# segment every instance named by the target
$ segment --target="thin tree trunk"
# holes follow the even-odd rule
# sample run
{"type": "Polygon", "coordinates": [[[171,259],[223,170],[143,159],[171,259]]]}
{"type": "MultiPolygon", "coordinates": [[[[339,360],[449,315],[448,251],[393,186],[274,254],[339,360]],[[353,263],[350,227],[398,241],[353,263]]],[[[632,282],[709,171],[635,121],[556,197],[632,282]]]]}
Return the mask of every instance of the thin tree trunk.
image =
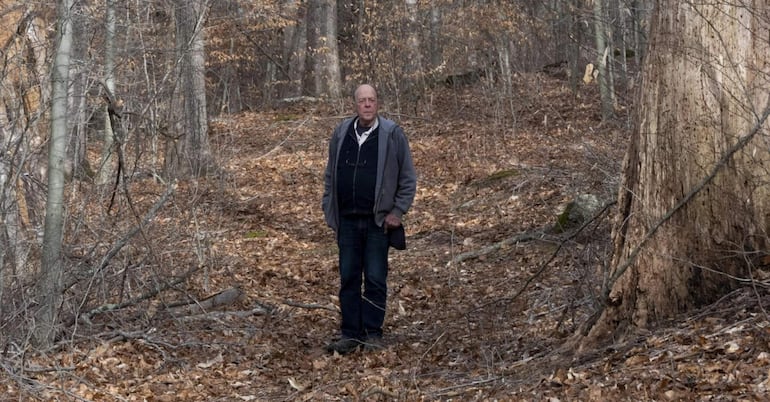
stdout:
{"type": "Polygon", "coordinates": [[[599,71],[598,80],[600,90],[602,117],[605,121],[614,115],[614,109],[612,95],[611,79],[608,66],[608,62],[610,55],[610,49],[608,45],[607,28],[604,13],[603,0],[594,0],[595,37],[596,43],[596,49],[598,54],[597,67],[599,71]]]}
{"type": "Polygon", "coordinates": [[[68,127],[68,118],[67,114],[70,59],[72,44],[72,19],[71,10],[75,0],[61,0],[58,5],[57,16],[58,24],[56,53],[53,67],[52,78],[53,89],[52,93],[51,130],[49,145],[48,174],[48,195],[46,201],[46,208],[41,267],[41,278],[38,283],[37,296],[40,303],[36,316],[36,326],[34,334],[35,343],[42,347],[49,347],[54,339],[58,312],[62,298],[62,285],[63,269],[61,255],[63,237],[64,203],[64,163],[67,156],[66,150],[68,127]]]}
{"type": "MultiPolygon", "coordinates": [[[[105,86],[111,97],[115,97],[115,58],[116,4],[115,0],[106,0],[106,6],[105,41],[104,78],[105,86]]],[[[103,112],[103,126],[104,124],[102,155],[97,177],[97,183],[102,185],[110,183],[113,179],[113,156],[114,134],[108,110],[109,106],[105,104],[103,112]]]]}
{"type": "Polygon", "coordinates": [[[281,97],[284,98],[296,97],[302,95],[302,81],[303,73],[306,61],[307,39],[306,29],[307,25],[305,16],[306,12],[306,6],[298,4],[296,0],[287,0],[284,4],[284,9],[286,14],[295,16],[295,23],[284,28],[283,47],[283,63],[287,66],[287,70],[289,75],[287,83],[282,86],[281,97]]]}

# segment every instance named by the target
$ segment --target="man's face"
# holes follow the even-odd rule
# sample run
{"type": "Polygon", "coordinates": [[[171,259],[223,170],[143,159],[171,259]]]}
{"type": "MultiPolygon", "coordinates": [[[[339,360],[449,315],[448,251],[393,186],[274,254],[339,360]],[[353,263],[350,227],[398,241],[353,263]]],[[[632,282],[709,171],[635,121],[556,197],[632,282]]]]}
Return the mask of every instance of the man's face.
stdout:
{"type": "Polygon", "coordinates": [[[356,111],[359,118],[360,124],[367,127],[372,125],[377,116],[378,104],[375,90],[371,87],[367,85],[360,87],[356,93],[356,111]]]}

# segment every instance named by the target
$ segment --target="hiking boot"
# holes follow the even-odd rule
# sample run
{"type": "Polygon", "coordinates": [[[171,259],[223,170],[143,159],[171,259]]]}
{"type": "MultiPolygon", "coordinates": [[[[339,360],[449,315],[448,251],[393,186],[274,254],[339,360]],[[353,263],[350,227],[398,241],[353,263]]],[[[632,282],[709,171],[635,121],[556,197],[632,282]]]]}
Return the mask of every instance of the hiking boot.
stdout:
{"type": "Polygon", "coordinates": [[[369,336],[363,344],[363,350],[370,352],[374,352],[384,350],[386,346],[382,337],[383,336],[369,336]]]}
{"type": "Polygon", "coordinates": [[[344,337],[327,345],[325,349],[328,353],[332,353],[336,352],[341,355],[348,354],[356,350],[361,343],[359,340],[352,338],[348,338],[344,337]]]}

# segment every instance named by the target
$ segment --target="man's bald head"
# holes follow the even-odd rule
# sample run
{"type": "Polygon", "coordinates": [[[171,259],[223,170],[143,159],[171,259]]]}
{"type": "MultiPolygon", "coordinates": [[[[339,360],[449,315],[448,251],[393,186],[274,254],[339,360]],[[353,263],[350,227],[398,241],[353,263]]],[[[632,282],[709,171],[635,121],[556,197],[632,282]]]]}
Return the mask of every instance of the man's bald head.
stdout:
{"type": "Polygon", "coordinates": [[[354,91],[354,99],[356,111],[359,118],[359,123],[365,127],[369,127],[373,124],[377,117],[378,111],[378,103],[376,91],[373,86],[366,84],[362,84],[354,91]]]}

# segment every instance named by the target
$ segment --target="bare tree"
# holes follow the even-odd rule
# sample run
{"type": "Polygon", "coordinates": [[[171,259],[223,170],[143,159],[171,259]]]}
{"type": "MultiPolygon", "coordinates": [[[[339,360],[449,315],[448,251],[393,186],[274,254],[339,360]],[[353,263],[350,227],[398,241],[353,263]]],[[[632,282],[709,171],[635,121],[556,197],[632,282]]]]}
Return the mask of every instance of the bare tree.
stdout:
{"type": "MultiPolygon", "coordinates": [[[[106,0],[105,21],[105,43],[104,62],[104,84],[111,97],[114,97],[115,91],[115,57],[116,45],[115,41],[116,27],[116,4],[115,0],[106,0]]],[[[104,140],[102,152],[102,158],[99,166],[97,178],[97,183],[102,184],[107,184],[113,176],[112,174],[114,134],[110,117],[109,104],[105,104],[103,112],[104,128],[104,140]]]]}
{"type": "MultiPolygon", "coordinates": [[[[0,217],[3,223],[0,227],[0,301],[7,286],[17,278],[27,279],[33,271],[29,259],[32,249],[37,247],[34,242],[38,229],[42,228],[42,219],[37,215],[38,203],[43,198],[39,178],[38,152],[43,140],[42,135],[36,135],[47,98],[45,79],[46,48],[44,23],[28,6],[20,3],[11,2],[0,16],[0,25],[11,28],[0,31],[0,60],[3,66],[0,75],[0,152],[3,156],[0,160],[0,217]]],[[[5,303],[0,305],[0,316],[4,313],[5,303]]]]}
{"type": "Polygon", "coordinates": [[[306,32],[307,26],[305,15],[306,6],[298,4],[297,0],[285,0],[283,5],[286,15],[296,16],[293,23],[285,27],[283,31],[283,55],[282,59],[288,74],[287,81],[282,87],[280,96],[284,98],[296,97],[302,95],[302,75],[306,64],[307,44],[307,36],[306,32]]]}
{"type": "Polygon", "coordinates": [[[208,118],[206,96],[205,67],[205,45],[204,26],[209,6],[208,0],[199,0],[191,1],[177,0],[175,4],[175,14],[177,49],[179,64],[179,90],[181,106],[181,118],[177,126],[177,132],[180,140],[175,139],[169,143],[167,159],[167,169],[169,173],[182,171],[197,176],[204,175],[213,167],[208,135],[208,118]]]}
{"type": "Polygon", "coordinates": [[[313,0],[307,3],[307,39],[309,68],[307,69],[308,87],[313,95],[320,96],[325,96],[336,99],[341,96],[342,90],[338,45],[337,40],[337,4],[335,0],[313,0]]]}
{"type": "Polygon", "coordinates": [[[614,231],[614,256],[604,289],[605,307],[595,322],[589,323],[586,343],[623,333],[632,328],[649,326],[721,296],[740,283],[749,281],[751,261],[768,247],[770,158],[767,149],[770,107],[767,90],[770,79],[768,35],[770,31],[770,13],[766,7],[755,8],[725,1],[705,3],[680,0],[662,0],[655,6],[649,52],[644,65],[638,121],[624,165],[622,185],[618,200],[619,210],[614,231]]]}
{"type": "Polygon", "coordinates": [[[609,29],[605,11],[604,0],[594,0],[594,21],[597,58],[597,66],[599,74],[598,80],[600,91],[602,116],[605,120],[611,118],[614,114],[614,89],[611,71],[610,59],[612,56],[611,43],[609,39],[609,29]]]}
{"type": "Polygon", "coordinates": [[[74,0],[59,0],[57,11],[57,43],[52,75],[52,100],[48,166],[48,192],[46,203],[45,223],[41,267],[41,278],[38,282],[37,296],[39,300],[39,306],[36,315],[37,324],[34,335],[35,342],[40,346],[49,346],[54,340],[58,312],[62,297],[62,286],[63,268],[61,256],[64,218],[64,167],[67,156],[66,151],[68,127],[68,97],[70,53],[72,48],[72,9],[74,0]]]}

